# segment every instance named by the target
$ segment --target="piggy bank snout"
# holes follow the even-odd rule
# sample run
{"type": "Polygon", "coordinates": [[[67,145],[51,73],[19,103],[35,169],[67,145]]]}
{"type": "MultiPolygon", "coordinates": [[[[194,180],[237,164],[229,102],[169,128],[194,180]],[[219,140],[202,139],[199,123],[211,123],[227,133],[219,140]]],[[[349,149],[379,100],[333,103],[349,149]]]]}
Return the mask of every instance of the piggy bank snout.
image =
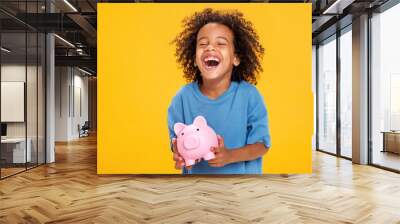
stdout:
{"type": "Polygon", "coordinates": [[[198,136],[194,135],[189,135],[191,136],[186,137],[183,142],[183,144],[186,150],[187,149],[194,149],[198,147],[199,147],[200,143],[200,138],[198,136]]]}

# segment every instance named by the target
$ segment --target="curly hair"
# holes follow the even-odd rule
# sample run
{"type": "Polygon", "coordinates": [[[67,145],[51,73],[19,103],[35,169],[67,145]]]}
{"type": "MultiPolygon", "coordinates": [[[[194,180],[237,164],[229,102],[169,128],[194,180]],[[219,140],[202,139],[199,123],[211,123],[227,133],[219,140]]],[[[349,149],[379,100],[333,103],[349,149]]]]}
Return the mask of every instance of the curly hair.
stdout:
{"type": "Polygon", "coordinates": [[[233,68],[231,81],[239,81],[244,80],[253,84],[257,84],[257,75],[263,71],[260,60],[261,61],[264,54],[264,49],[259,40],[259,38],[251,22],[244,19],[243,14],[235,10],[231,11],[219,11],[207,8],[200,12],[197,12],[191,16],[186,18],[182,21],[184,29],[173,41],[176,45],[176,50],[175,55],[177,59],[177,63],[183,67],[184,77],[188,82],[197,81],[201,83],[202,79],[201,78],[200,71],[194,64],[195,60],[197,39],[197,35],[200,29],[205,25],[209,23],[217,23],[227,26],[233,33],[234,38],[233,38],[235,53],[240,60],[240,64],[233,68]]]}

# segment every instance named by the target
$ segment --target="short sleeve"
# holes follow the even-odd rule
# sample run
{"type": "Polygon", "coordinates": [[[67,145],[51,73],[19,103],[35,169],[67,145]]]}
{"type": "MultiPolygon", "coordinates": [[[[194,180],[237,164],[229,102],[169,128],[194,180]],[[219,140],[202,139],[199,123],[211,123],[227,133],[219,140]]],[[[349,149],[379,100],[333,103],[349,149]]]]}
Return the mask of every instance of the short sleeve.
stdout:
{"type": "MultiPolygon", "coordinates": [[[[169,133],[170,145],[172,142],[172,138],[175,138],[176,136],[174,132],[174,124],[179,122],[184,123],[183,114],[183,109],[181,97],[178,93],[172,100],[170,105],[168,109],[168,119],[167,117],[168,125],[168,129],[169,133]]],[[[172,150],[172,146],[171,144],[171,148],[172,150]]]]}
{"type": "Polygon", "coordinates": [[[269,127],[267,110],[262,97],[258,91],[259,90],[255,89],[250,95],[248,110],[247,134],[247,139],[246,143],[248,144],[263,143],[267,148],[271,148],[271,141],[269,127]]]}

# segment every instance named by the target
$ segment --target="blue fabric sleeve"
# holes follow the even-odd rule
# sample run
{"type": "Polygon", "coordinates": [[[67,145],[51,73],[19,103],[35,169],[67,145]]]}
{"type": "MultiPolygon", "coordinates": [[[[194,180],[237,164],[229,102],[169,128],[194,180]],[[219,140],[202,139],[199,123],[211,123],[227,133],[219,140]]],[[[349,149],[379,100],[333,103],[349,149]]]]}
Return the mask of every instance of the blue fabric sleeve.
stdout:
{"type": "Polygon", "coordinates": [[[183,118],[183,109],[181,97],[178,93],[172,100],[172,101],[168,109],[168,127],[170,143],[171,151],[172,149],[172,138],[176,138],[176,136],[174,132],[174,124],[180,122],[180,123],[184,123],[183,118]]]}
{"type": "Polygon", "coordinates": [[[256,88],[250,95],[248,110],[249,109],[248,115],[247,138],[247,144],[263,143],[267,148],[271,148],[271,142],[269,129],[268,116],[267,110],[264,102],[263,98],[256,88]]]}

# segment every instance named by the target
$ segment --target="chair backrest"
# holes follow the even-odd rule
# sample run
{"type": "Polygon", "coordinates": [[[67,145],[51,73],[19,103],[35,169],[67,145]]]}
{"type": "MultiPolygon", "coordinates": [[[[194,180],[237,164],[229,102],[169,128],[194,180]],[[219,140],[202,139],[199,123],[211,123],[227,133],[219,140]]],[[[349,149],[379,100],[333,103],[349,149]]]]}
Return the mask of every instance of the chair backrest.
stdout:
{"type": "Polygon", "coordinates": [[[83,124],[82,128],[89,128],[90,126],[89,125],[89,121],[85,121],[84,126],[83,124]]]}

